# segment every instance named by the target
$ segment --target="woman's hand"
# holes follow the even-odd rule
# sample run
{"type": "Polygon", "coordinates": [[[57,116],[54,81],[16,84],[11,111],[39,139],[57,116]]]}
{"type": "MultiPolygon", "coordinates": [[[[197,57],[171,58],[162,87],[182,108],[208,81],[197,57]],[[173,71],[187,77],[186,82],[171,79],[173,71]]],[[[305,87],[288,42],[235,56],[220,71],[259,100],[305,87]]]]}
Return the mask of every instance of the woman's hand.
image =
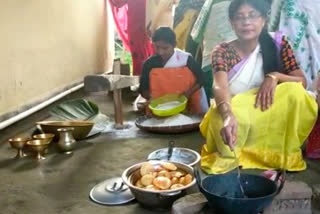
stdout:
{"type": "Polygon", "coordinates": [[[186,91],[180,94],[180,96],[184,96],[188,99],[192,96],[192,92],[189,90],[186,91]]]}
{"type": "Polygon", "coordinates": [[[197,83],[195,83],[191,88],[185,91],[180,95],[182,95],[186,96],[188,99],[198,90],[202,87],[197,83]]]}
{"type": "Polygon", "coordinates": [[[232,150],[234,149],[236,142],[236,140],[238,125],[237,121],[235,117],[232,113],[227,114],[224,119],[224,123],[223,127],[220,132],[221,135],[223,140],[230,148],[232,150]]]}
{"type": "Polygon", "coordinates": [[[264,111],[268,109],[273,103],[274,94],[278,81],[278,80],[273,73],[275,72],[271,73],[270,72],[270,76],[266,76],[264,81],[260,87],[260,88],[256,96],[256,101],[255,106],[256,108],[260,107],[262,111],[264,111]]]}
{"type": "Polygon", "coordinates": [[[153,114],[150,108],[149,107],[150,103],[152,102],[152,98],[148,99],[145,103],[145,113],[147,117],[153,117],[153,114]]]}

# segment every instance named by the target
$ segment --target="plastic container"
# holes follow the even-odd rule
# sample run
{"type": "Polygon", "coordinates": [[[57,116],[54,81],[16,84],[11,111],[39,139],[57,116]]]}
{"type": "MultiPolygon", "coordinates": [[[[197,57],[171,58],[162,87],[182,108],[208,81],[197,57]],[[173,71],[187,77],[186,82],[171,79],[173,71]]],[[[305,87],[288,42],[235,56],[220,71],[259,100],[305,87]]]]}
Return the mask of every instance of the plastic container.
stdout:
{"type": "Polygon", "coordinates": [[[153,114],[157,116],[164,117],[176,115],[185,110],[187,103],[187,98],[184,96],[183,96],[176,94],[167,94],[167,95],[160,97],[151,101],[151,102],[149,105],[149,107],[153,114]],[[156,108],[161,104],[167,103],[170,102],[174,102],[172,101],[177,101],[181,103],[181,104],[169,109],[162,109],[156,108]]]}

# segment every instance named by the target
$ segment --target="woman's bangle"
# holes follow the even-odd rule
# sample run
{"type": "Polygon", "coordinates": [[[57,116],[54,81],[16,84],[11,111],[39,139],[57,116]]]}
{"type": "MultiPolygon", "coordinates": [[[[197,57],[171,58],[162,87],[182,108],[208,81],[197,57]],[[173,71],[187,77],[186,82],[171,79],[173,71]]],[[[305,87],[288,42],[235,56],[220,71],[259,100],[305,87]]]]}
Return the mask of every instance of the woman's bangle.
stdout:
{"type": "Polygon", "coordinates": [[[218,109],[219,107],[220,106],[224,104],[225,104],[227,105],[223,108],[220,108],[219,111],[220,114],[223,120],[225,120],[231,112],[231,103],[227,101],[223,101],[219,102],[216,106],[218,109]]]}
{"type": "Polygon", "coordinates": [[[266,74],[266,77],[269,77],[276,81],[278,81],[278,79],[275,75],[271,74],[266,74]]]}

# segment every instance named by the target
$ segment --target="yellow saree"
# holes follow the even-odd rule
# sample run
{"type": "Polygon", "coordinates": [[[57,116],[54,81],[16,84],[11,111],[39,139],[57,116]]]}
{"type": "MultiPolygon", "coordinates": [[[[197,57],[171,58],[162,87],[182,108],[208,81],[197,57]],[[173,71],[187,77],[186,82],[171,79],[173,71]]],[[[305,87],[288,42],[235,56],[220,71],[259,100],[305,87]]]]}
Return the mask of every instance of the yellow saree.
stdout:
{"type": "MultiPolygon", "coordinates": [[[[274,169],[284,168],[290,171],[298,171],[306,169],[306,164],[303,159],[302,153],[300,148],[310,133],[316,121],[318,110],[317,104],[314,98],[306,92],[301,83],[283,83],[277,86],[274,97],[274,103],[268,110],[263,112],[258,108],[254,107],[257,89],[253,89],[236,95],[232,98],[232,110],[237,119],[238,123],[237,143],[235,149],[240,164],[243,168],[274,169]]],[[[203,147],[201,153],[201,166],[204,171],[211,174],[225,173],[233,169],[237,166],[237,162],[229,148],[222,140],[220,133],[223,123],[215,105],[211,106],[200,125],[201,134],[206,138],[206,143],[203,147]]]]}

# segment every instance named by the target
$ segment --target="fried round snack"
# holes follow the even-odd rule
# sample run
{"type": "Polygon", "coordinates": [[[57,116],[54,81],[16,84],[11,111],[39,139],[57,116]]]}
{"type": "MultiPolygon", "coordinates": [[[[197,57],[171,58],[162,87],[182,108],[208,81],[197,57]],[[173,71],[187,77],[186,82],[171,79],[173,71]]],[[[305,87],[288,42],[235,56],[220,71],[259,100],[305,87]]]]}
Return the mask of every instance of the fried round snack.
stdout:
{"type": "Polygon", "coordinates": [[[142,164],[139,170],[141,176],[140,179],[135,182],[135,186],[141,188],[152,190],[171,190],[180,188],[187,185],[191,183],[194,177],[181,169],[178,169],[176,165],[172,163],[168,162],[162,162],[156,165],[153,165],[149,162],[147,162],[142,164]]]}
{"type": "Polygon", "coordinates": [[[153,180],[153,185],[154,185],[160,189],[162,190],[166,190],[170,188],[171,184],[171,180],[169,178],[165,177],[158,177],[153,180]]]}
{"type": "Polygon", "coordinates": [[[165,162],[160,164],[162,165],[161,166],[165,168],[166,169],[170,170],[171,171],[177,170],[177,168],[173,163],[165,162]]]}
{"type": "Polygon", "coordinates": [[[179,180],[179,184],[185,185],[185,177],[180,177],[179,180]]]}
{"type": "Polygon", "coordinates": [[[172,177],[176,177],[179,178],[183,176],[185,174],[183,172],[179,171],[171,171],[170,173],[172,177]]]}
{"type": "Polygon", "coordinates": [[[141,177],[141,184],[145,186],[151,185],[153,182],[154,178],[152,174],[148,174],[146,175],[145,175],[141,177]]]}
{"type": "Polygon", "coordinates": [[[158,165],[154,166],[154,168],[155,172],[159,172],[163,170],[166,170],[161,166],[158,165]]]}
{"type": "Polygon", "coordinates": [[[182,184],[174,184],[169,188],[172,189],[176,189],[184,187],[184,185],[182,184]]]}
{"type": "Polygon", "coordinates": [[[171,180],[172,185],[177,184],[179,183],[179,179],[177,177],[173,177],[171,180]]]}
{"type": "Polygon", "coordinates": [[[154,190],[158,190],[160,189],[155,186],[151,184],[151,185],[146,186],[145,189],[154,190]]]}
{"type": "Polygon", "coordinates": [[[140,169],[140,173],[142,177],[143,176],[150,173],[154,171],[154,167],[148,162],[144,163],[143,163],[140,169]]]}
{"type": "Polygon", "coordinates": [[[171,176],[170,172],[166,170],[163,170],[159,172],[158,175],[159,177],[163,176],[161,177],[166,177],[170,179],[171,177],[171,176]]]}
{"type": "Polygon", "coordinates": [[[140,179],[136,182],[135,186],[139,187],[140,188],[144,188],[144,186],[141,182],[141,179],[140,179]]]}
{"type": "Polygon", "coordinates": [[[187,185],[192,182],[193,179],[192,176],[193,175],[187,174],[185,177],[184,185],[187,185]]]}

